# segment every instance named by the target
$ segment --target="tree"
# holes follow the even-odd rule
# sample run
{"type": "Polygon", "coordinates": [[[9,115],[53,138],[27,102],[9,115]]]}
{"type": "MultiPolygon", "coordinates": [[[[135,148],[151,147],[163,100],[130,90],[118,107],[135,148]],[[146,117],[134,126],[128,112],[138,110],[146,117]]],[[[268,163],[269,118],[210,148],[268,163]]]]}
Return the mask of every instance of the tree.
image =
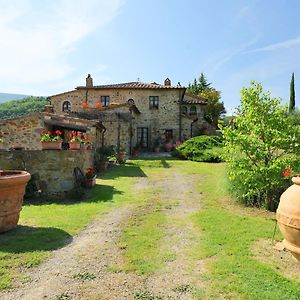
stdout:
{"type": "Polygon", "coordinates": [[[263,206],[270,210],[274,211],[277,207],[281,193],[290,185],[290,178],[283,177],[283,171],[289,169],[299,170],[300,138],[300,126],[294,126],[291,118],[286,114],[287,108],[280,106],[280,99],[271,98],[269,92],[264,92],[260,83],[252,82],[249,88],[244,88],[241,92],[241,105],[237,110],[237,114],[232,125],[222,129],[225,142],[225,159],[227,163],[229,179],[231,184],[232,190],[239,200],[248,205],[252,205],[263,206]]]}
{"type": "Polygon", "coordinates": [[[211,84],[212,83],[208,83],[206,78],[204,74],[202,72],[198,80],[195,78],[192,85],[190,82],[187,89],[187,92],[194,95],[198,95],[206,89],[209,89],[211,84]]]}
{"type": "Polygon", "coordinates": [[[207,100],[207,104],[204,108],[204,116],[205,120],[217,128],[218,120],[222,115],[226,113],[225,106],[224,108],[224,103],[220,101],[221,97],[221,92],[217,90],[210,85],[213,83],[209,83],[203,73],[201,73],[199,79],[194,78],[193,84],[189,83],[187,90],[187,94],[188,93],[205,98],[207,100]]]}
{"type": "Polygon", "coordinates": [[[221,97],[221,92],[213,88],[207,88],[203,91],[199,95],[204,98],[207,99],[207,103],[204,107],[204,117],[206,121],[216,127],[217,127],[218,121],[218,120],[222,115],[226,113],[226,110],[224,106],[224,103],[220,101],[221,97]]]}
{"type": "Polygon", "coordinates": [[[294,78],[294,73],[293,71],[291,80],[290,85],[290,97],[289,108],[289,112],[291,112],[295,110],[295,95],[294,78]]]}
{"type": "Polygon", "coordinates": [[[47,103],[49,102],[43,97],[36,97],[31,96],[18,100],[14,100],[1,103],[0,104],[0,119],[14,118],[20,116],[28,114],[33,112],[42,111],[47,103]]]}
{"type": "Polygon", "coordinates": [[[210,88],[211,84],[212,83],[208,83],[206,78],[204,74],[202,73],[201,72],[199,79],[199,83],[198,85],[199,89],[199,93],[203,92],[205,90],[210,88]]]}

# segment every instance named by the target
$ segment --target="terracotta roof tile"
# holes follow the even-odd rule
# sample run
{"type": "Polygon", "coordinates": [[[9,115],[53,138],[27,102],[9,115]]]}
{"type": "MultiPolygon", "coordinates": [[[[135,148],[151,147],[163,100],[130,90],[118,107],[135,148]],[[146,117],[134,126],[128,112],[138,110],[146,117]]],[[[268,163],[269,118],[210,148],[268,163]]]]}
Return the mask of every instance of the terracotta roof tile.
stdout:
{"type": "Polygon", "coordinates": [[[186,104],[199,104],[206,105],[207,103],[207,99],[203,98],[204,97],[197,96],[190,94],[185,93],[183,100],[183,103],[186,104]]]}
{"type": "MultiPolygon", "coordinates": [[[[167,86],[159,84],[155,82],[151,83],[135,82],[127,82],[129,83],[109,84],[105,85],[101,85],[93,86],[93,89],[184,89],[184,87],[178,86],[167,86]]],[[[75,89],[86,89],[86,86],[79,86],[75,89]]]]}

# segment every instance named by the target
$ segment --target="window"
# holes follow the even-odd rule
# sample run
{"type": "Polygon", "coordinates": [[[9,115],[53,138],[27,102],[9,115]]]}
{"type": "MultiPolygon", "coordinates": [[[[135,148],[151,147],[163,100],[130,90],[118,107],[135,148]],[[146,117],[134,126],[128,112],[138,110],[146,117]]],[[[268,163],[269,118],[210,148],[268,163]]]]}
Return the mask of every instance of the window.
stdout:
{"type": "Polygon", "coordinates": [[[141,127],[137,128],[137,145],[141,146],[143,148],[148,148],[148,128],[144,127],[141,127]]]}
{"type": "Polygon", "coordinates": [[[102,107],[108,107],[110,103],[110,97],[108,96],[101,96],[101,99],[102,107]]]}
{"type": "Polygon", "coordinates": [[[152,109],[158,109],[159,107],[159,96],[149,96],[149,108],[152,109]]]}
{"type": "Polygon", "coordinates": [[[196,106],[191,106],[190,109],[190,115],[196,115],[197,113],[197,111],[196,106]]]}
{"type": "Polygon", "coordinates": [[[62,105],[62,111],[65,112],[71,111],[71,103],[68,101],[64,101],[62,105]]]}
{"type": "Polygon", "coordinates": [[[184,106],[182,108],[182,113],[183,115],[187,115],[187,108],[188,107],[184,106]]]}

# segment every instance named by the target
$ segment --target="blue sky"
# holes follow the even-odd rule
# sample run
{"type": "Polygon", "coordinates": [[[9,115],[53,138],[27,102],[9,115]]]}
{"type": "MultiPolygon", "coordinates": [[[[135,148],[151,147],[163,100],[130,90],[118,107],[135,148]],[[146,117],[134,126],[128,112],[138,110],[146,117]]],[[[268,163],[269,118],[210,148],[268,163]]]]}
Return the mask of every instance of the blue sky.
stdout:
{"type": "Polygon", "coordinates": [[[225,1],[215,0],[205,1],[197,0],[155,0],[151,1],[137,0],[11,0],[0,0],[0,37],[2,42],[0,49],[0,92],[6,92],[39,95],[49,95],[73,89],[75,86],[84,84],[87,73],[91,73],[95,84],[127,82],[139,80],[147,82],[162,82],[168,76],[175,85],[178,81],[185,86],[203,71],[214,87],[222,92],[222,97],[229,115],[239,103],[239,92],[243,86],[248,86],[251,80],[261,81],[266,90],[270,90],[272,96],[283,98],[283,102],[288,103],[291,73],[295,71],[296,99],[300,88],[300,28],[299,24],[300,0],[262,0],[229,0],[225,1]]]}

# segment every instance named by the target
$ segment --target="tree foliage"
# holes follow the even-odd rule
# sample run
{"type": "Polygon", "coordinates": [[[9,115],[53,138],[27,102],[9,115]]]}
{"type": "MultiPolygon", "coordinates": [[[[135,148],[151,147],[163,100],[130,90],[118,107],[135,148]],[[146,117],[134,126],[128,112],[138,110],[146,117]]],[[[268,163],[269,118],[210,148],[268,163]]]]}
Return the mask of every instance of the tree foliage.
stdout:
{"type": "Polygon", "coordinates": [[[195,78],[192,84],[190,82],[189,85],[187,89],[187,92],[193,95],[198,95],[206,89],[210,88],[211,84],[212,83],[208,83],[206,78],[204,74],[202,72],[198,80],[195,78]]]}
{"type": "Polygon", "coordinates": [[[207,99],[207,103],[208,104],[203,107],[204,112],[204,116],[205,120],[214,126],[216,127],[218,123],[218,119],[224,114],[226,113],[225,106],[224,108],[224,103],[220,101],[221,97],[221,93],[213,88],[209,88],[211,89],[206,89],[202,92],[200,94],[203,98],[207,99]]]}
{"type": "Polygon", "coordinates": [[[294,78],[294,73],[293,71],[292,76],[290,84],[290,97],[289,108],[289,112],[293,112],[295,109],[295,95],[294,78]]]}
{"type": "Polygon", "coordinates": [[[199,79],[194,78],[193,84],[189,84],[186,92],[206,99],[208,104],[204,106],[204,117],[208,123],[212,124],[213,126],[217,127],[218,120],[222,115],[226,113],[224,103],[220,101],[221,97],[221,92],[212,87],[210,82],[209,84],[207,80],[203,73],[201,73],[199,79]]]}
{"type": "Polygon", "coordinates": [[[46,98],[42,97],[36,97],[30,96],[28,97],[23,98],[25,99],[18,100],[14,100],[2,103],[0,103],[0,119],[3,119],[12,118],[28,114],[34,112],[42,111],[44,107],[48,102],[47,102],[46,98]]]}
{"type": "Polygon", "coordinates": [[[290,184],[289,178],[283,177],[283,171],[288,168],[299,170],[300,136],[300,126],[293,126],[293,120],[287,116],[287,107],[280,106],[280,99],[271,98],[269,92],[264,93],[260,83],[252,82],[249,88],[244,88],[241,92],[241,104],[237,111],[237,115],[232,125],[222,129],[222,131],[225,141],[225,158],[227,162],[229,178],[232,189],[238,199],[248,205],[252,205],[263,206],[270,210],[275,210],[278,204],[280,195],[290,184]]]}

